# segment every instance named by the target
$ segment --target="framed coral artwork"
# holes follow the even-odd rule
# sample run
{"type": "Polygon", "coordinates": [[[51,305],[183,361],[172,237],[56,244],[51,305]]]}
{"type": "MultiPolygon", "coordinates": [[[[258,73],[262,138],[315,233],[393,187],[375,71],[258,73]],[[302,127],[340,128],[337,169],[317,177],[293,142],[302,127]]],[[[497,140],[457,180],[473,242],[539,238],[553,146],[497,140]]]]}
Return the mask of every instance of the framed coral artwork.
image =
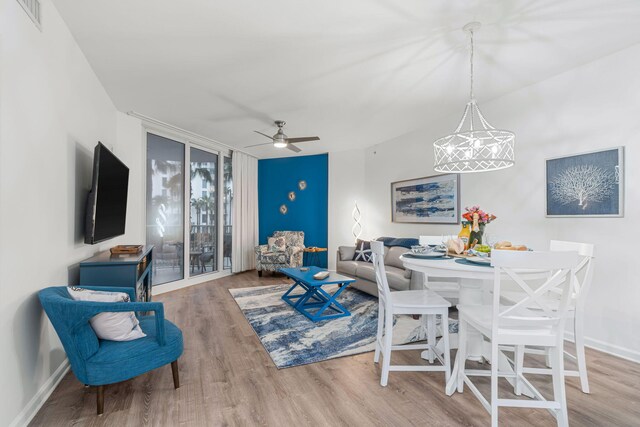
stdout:
{"type": "Polygon", "coordinates": [[[608,149],[562,157],[546,159],[546,217],[624,217],[624,147],[616,147],[608,149]]]}

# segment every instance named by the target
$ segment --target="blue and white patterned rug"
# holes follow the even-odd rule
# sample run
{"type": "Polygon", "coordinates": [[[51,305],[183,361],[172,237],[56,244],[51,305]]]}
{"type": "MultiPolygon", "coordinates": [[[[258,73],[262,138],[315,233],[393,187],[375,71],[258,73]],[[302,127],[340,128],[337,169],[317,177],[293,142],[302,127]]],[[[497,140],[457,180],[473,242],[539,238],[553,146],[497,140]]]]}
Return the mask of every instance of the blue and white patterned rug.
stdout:
{"type": "MultiPolygon", "coordinates": [[[[234,289],[228,289],[231,294],[254,330],[275,364],[279,369],[312,363],[334,358],[368,352],[374,350],[377,325],[378,305],[377,298],[352,288],[347,288],[337,299],[351,312],[351,316],[317,322],[313,322],[287,304],[281,297],[291,284],[234,289]]],[[[420,320],[415,320],[410,316],[396,316],[393,334],[393,346],[426,339],[420,320]]]]}

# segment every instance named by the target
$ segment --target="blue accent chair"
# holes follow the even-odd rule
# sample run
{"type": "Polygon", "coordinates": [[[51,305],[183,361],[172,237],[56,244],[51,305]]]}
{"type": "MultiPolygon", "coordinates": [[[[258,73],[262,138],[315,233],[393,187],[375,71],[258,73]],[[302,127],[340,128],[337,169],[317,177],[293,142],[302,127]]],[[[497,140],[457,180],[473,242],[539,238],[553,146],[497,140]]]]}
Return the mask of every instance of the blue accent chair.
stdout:
{"type": "MultiPolygon", "coordinates": [[[[127,380],[167,364],[171,363],[175,389],[179,388],[179,376],[177,360],[183,352],[183,338],[181,330],[172,323],[164,319],[164,311],[163,304],[159,302],[97,302],[73,300],[65,286],[47,288],[40,291],[39,296],[43,308],[54,327],[63,345],[75,376],[84,384],[97,387],[97,413],[102,415],[104,407],[104,386],[127,380]],[[88,320],[97,314],[104,312],[129,312],[155,312],[154,316],[138,316],[141,328],[147,336],[138,340],[120,342],[98,339],[88,320]]],[[[124,292],[130,295],[131,301],[135,301],[135,289],[129,288],[80,286],[84,288],[112,292],[124,292]]]]}

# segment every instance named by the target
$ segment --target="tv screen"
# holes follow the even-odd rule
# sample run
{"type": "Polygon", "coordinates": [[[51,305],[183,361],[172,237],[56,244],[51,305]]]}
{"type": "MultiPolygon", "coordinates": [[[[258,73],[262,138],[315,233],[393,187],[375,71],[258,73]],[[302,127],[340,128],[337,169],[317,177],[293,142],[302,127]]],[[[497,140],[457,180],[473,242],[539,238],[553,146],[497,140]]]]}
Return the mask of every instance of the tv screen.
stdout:
{"type": "Polygon", "coordinates": [[[86,216],[86,224],[85,243],[93,244],[124,234],[125,228],[129,169],[108,149],[102,143],[98,143],[94,151],[93,174],[92,188],[88,197],[86,216]]]}

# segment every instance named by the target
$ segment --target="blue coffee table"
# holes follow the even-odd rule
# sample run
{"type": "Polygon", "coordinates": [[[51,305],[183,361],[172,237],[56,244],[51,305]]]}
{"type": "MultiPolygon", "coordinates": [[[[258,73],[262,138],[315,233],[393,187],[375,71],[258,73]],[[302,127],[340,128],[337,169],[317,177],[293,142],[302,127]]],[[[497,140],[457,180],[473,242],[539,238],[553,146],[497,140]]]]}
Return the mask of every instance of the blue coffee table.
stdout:
{"type": "Polygon", "coordinates": [[[313,275],[324,270],[318,267],[312,266],[306,271],[301,271],[300,268],[283,268],[278,270],[294,281],[293,285],[281,298],[298,311],[314,322],[325,320],[349,316],[352,314],[335,299],[347,288],[350,283],[355,282],[355,279],[331,272],[329,276],[322,280],[313,279],[313,275]],[[339,284],[335,291],[331,294],[322,287],[339,284]],[[305,292],[293,294],[291,293],[297,288],[301,288],[305,292]]]}

